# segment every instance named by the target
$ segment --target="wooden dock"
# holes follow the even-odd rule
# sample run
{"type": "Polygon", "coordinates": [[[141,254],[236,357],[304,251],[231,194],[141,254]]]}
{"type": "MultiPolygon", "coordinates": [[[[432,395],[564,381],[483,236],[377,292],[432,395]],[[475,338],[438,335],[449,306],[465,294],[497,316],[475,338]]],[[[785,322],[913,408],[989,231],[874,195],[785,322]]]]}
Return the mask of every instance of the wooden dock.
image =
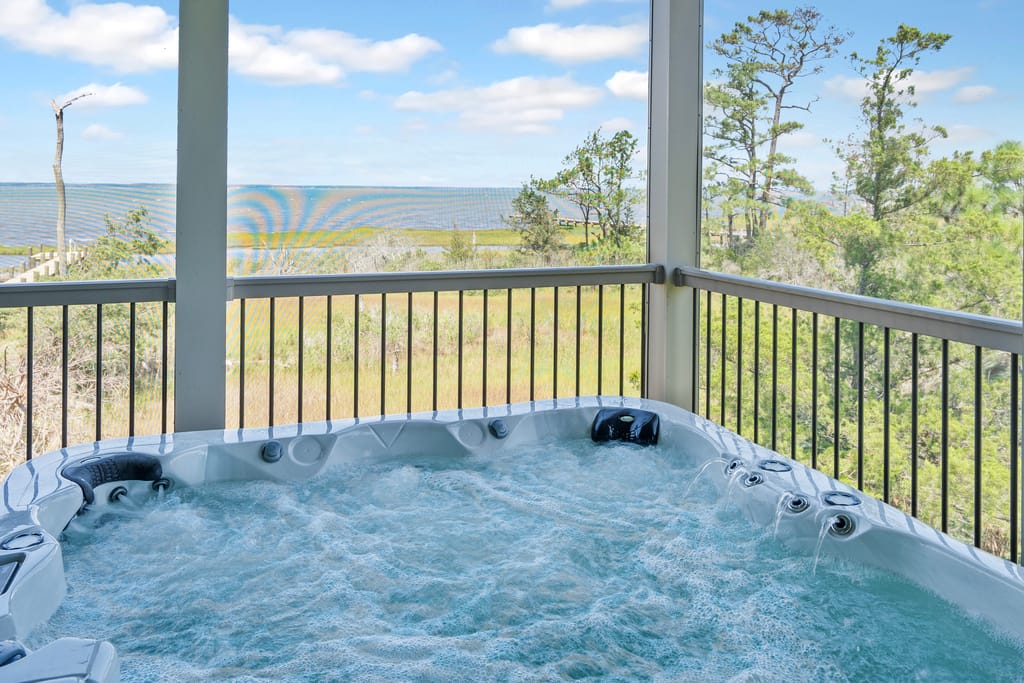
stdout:
{"type": "MultiPolygon", "coordinates": [[[[587,225],[593,227],[597,227],[597,222],[593,220],[587,221],[580,219],[568,218],[560,216],[556,216],[555,223],[561,227],[579,227],[587,225]]],[[[521,219],[521,214],[513,214],[507,217],[513,221],[521,219]]]]}
{"type": "MultiPolygon", "coordinates": [[[[35,253],[29,255],[20,271],[13,275],[9,273],[3,280],[2,284],[10,284],[35,282],[37,278],[52,277],[58,274],[59,266],[59,261],[56,250],[48,250],[35,253]]],[[[71,249],[66,252],[67,262],[69,266],[79,262],[85,258],[87,252],[83,249],[71,249]]]]}

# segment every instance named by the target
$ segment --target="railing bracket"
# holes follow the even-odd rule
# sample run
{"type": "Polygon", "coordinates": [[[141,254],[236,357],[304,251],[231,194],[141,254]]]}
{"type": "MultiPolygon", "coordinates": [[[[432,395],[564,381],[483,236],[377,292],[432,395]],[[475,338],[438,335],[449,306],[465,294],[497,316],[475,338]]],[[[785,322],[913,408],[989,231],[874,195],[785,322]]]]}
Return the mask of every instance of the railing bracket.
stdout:
{"type": "Polygon", "coordinates": [[[677,287],[682,287],[686,286],[685,279],[685,273],[681,268],[677,267],[673,269],[672,278],[673,285],[677,287]]]}

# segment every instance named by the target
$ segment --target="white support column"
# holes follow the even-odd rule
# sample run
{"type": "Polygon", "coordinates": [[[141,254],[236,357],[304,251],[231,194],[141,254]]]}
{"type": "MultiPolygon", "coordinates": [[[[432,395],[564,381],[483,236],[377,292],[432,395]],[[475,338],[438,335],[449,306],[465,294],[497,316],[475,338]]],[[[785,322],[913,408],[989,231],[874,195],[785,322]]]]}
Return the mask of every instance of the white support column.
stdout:
{"type": "Polygon", "coordinates": [[[651,46],[649,96],[649,127],[648,206],[649,262],[665,265],[667,276],[665,285],[652,285],[649,303],[647,385],[648,396],[692,410],[693,386],[696,381],[694,309],[692,291],[672,285],[672,270],[680,266],[697,266],[699,257],[702,113],[702,0],[651,0],[651,46]]]}
{"type": "Polygon", "coordinates": [[[177,170],[174,430],[178,431],[223,428],[225,421],[225,355],[227,146],[228,0],[179,0],[178,143],[177,170]]]}

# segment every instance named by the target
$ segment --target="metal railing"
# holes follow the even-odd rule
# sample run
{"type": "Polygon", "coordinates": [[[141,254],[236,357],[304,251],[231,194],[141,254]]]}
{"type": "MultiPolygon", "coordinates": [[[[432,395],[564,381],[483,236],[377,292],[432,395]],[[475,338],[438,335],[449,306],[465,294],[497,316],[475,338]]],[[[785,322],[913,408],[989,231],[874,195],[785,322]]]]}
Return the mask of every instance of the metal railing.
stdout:
{"type": "Polygon", "coordinates": [[[697,360],[702,372],[694,388],[694,405],[706,416],[763,445],[786,454],[900,508],[966,542],[1020,561],[1020,358],[1022,334],[1021,323],[691,269],[674,271],[673,283],[692,288],[699,312],[697,360]]]}
{"type": "MultiPolygon", "coordinates": [[[[641,394],[645,285],[665,279],[658,265],[553,269],[228,278],[226,321],[230,330],[226,359],[228,419],[240,427],[394,412],[410,412],[592,393],[641,394]]],[[[174,325],[175,281],[163,280],[22,284],[4,285],[0,299],[0,325],[9,329],[0,376],[0,447],[10,462],[78,442],[167,431],[173,427],[174,325]]]]}
{"type": "Polygon", "coordinates": [[[5,459],[14,460],[21,453],[27,460],[37,453],[92,439],[167,431],[170,424],[169,385],[173,362],[171,331],[175,285],[174,280],[136,280],[105,282],[59,282],[3,285],[0,301],[0,325],[14,332],[6,335],[0,379],[0,439],[5,459]]]}
{"type": "Polygon", "coordinates": [[[229,420],[234,411],[238,427],[362,415],[437,410],[595,393],[642,395],[646,284],[663,281],[663,270],[654,265],[581,268],[535,269],[333,276],[247,277],[233,280],[229,343],[229,420]]]}

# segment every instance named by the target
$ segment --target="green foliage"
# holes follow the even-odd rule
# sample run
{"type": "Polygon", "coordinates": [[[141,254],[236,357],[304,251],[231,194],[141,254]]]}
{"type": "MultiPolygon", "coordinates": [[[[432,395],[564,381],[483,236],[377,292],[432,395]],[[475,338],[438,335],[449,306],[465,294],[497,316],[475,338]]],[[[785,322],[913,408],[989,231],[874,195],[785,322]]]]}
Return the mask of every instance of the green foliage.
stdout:
{"type": "Polygon", "coordinates": [[[466,268],[473,260],[477,253],[477,249],[474,240],[468,236],[465,231],[461,231],[453,224],[449,237],[449,241],[444,250],[449,267],[466,268]]]}
{"type": "Polygon", "coordinates": [[[164,269],[153,261],[152,257],[166,250],[169,243],[150,227],[151,222],[146,208],[141,206],[128,211],[123,222],[117,224],[108,214],[104,218],[106,232],[90,245],[85,259],[69,269],[68,279],[83,280],[161,277],[166,274],[164,269]]]}
{"type": "Polygon", "coordinates": [[[624,230],[620,233],[619,245],[611,239],[605,239],[596,241],[589,246],[581,246],[574,252],[574,261],[580,265],[611,265],[623,263],[644,263],[647,259],[645,237],[642,229],[638,226],[632,226],[628,229],[624,230]]]}
{"type": "Polygon", "coordinates": [[[583,253],[595,248],[601,253],[609,256],[611,262],[630,260],[643,245],[643,236],[635,221],[635,208],[642,198],[642,192],[634,185],[638,177],[632,165],[640,142],[628,131],[619,131],[605,138],[599,129],[588,134],[583,143],[564,158],[563,167],[552,179],[531,179],[530,185],[533,190],[563,197],[578,207],[583,220],[584,236],[583,253]],[[591,226],[600,233],[596,241],[591,241],[591,226]]]}
{"type": "Polygon", "coordinates": [[[726,66],[711,73],[717,79],[704,85],[705,101],[710,111],[705,120],[705,134],[708,140],[703,151],[713,170],[708,182],[720,198],[732,234],[733,216],[742,216],[747,239],[766,227],[771,206],[781,206],[792,193],[810,193],[813,187],[793,166],[795,159],[777,151],[780,137],[800,130],[804,125],[794,120],[783,121],[782,112],[791,108],[809,111],[810,103],[793,105],[788,99],[791,89],[801,78],[821,72],[824,61],[832,57],[847,37],[833,27],[821,28],[821,14],[813,8],[802,7],[794,10],[763,11],[744,22],[737,22],[732,31],[723,34],[709,45],[710,50],[726,60],[726,66]]]}
{"type": "Polygon", "coordinates": [[[819,31],[820,14],[808,7],[795,12],[763,12],[740,23],[709,45],[727,64],[715,72],[719,80],[704,87],[712,114],[707,118],[703,202],[705,244],[721,243],[721,249],[705,249],[704,263],[723,270],[877,297],[1015,318],[1020,316],[1020,216],[1024,215],[1024,146],[1009,140],[977,157],[971,150],[932,160],[928,153],[929,140],[946,135],[942,126],[909,125],[904,112],[914,106],[913,71],[925,55],[940,50],[951,36],[900,25],[893,36],[881,40],[873,56],[850,55],[851,61],[868,88],[860,106],[862,133],[837,146],[846,170],[832,190],[838,204],[797,199],[802,179],[769,153],[776,137],[800,128],[771,118],[772,105],[778,113],[787,86],[806,72],[793,69],[800,61],[785,58],[813,48],[814,74],[845,39],[834,28],[819,31]],[[764,231],[770,215],[765,190],[769,177],[780,192],[777,230],[764,231]],[[789,39],[799,25],[801,40],[789,39]]]}
{"type": "Polygon", "coordinates": [[[628,131],[623,130],[614,134],[603,146],[605,161],[602,168],[604,177],[604,190],[601,200],[600,226],[603,240],[611,239],[617,249],[636,239],[636,226],[634,220],[634,208],[639,199],[639,192],[627,184],[634,175],[632,161],[637,152],[638,140],[628,131]]]}
{"type": "Polygon", "coordinates": [[[876,296],[885,296],[887,279],[881,265],[890,252],[892,236],[880,223],[860,213],[838,216],[817,205],[813,208],[805,204],[801,221],[797,225],[797,232],[811,248],[826,267],[833,270],[838,281],[847,285],[842,288],[857,294],[876,296]],[[808,220],[808,214],[814,214],[814,220],[808,220]]]}
{"type": "Polygon", "coordinates": [[[551,208],[546,195],[542,190],[543,182],[532,178],[529,183],[524,183],[520,192],[512,201],[514,215],[503,218],[507,225],[519,231],[522,251],[539,256],[549,264],[556,253],[565,247],[561,235],[562,228],[558,223],[557,211],[551,208]]]}
{"type": "Polygon", "coordinates": [[[971,152],[955,152],[952,159],[943,158],[931,162],[928,168],[927,175],[932,191],[925,199],[924,212],[939,217],[947,224],[953,223],[967,210],[983,206],[988,192],[975,182],[980,170],[978,162],[974,159],[971,152]]]}
{"type": "Polygon", "coordinates": [[[980,172],[989,183],[994,195],[993,210],[1018,217],[1024,217],[1024,145],[1019,141],[1004,141],[991,150],[983,152],[980,163],[980,172]]]}
{"type": "Polygon", "coordinates": [[[563,168],[552,179],[539,181],[539,188],[565,198],[576,206],[580,212],[584,225],[584,242],[588,247],[590,242],[590,228],[599,226],[602,207],[602,193],[603,181],[601,167],[603,141],[598,130],[589,134],[582,144],[578,146],[563,159],[563,168]]]}
{"type": "Polygon", "coordinates": [[[903,121],[905,107],[914,107],[915,86],[908,80],[924,54],[939,51],[952,36],[948,34],[926,33],[900,23],[895,34],[882,40],[871,59],[852,52],[850,59],[856,71],[867,80],[868,93],[861,102],[861,122],[865,130],[862,139],[848,141],[837,150],[846,164],[846,173],[851,182],[853,193],[867,204],[874,220],[881,220],[917,204],[927,195],[929,188],[924,181],[924,165],[930,140],[936,137],[946,137],[946,131],[940,126],[925,127],[923,132],[908,129],[903,121]]]}

